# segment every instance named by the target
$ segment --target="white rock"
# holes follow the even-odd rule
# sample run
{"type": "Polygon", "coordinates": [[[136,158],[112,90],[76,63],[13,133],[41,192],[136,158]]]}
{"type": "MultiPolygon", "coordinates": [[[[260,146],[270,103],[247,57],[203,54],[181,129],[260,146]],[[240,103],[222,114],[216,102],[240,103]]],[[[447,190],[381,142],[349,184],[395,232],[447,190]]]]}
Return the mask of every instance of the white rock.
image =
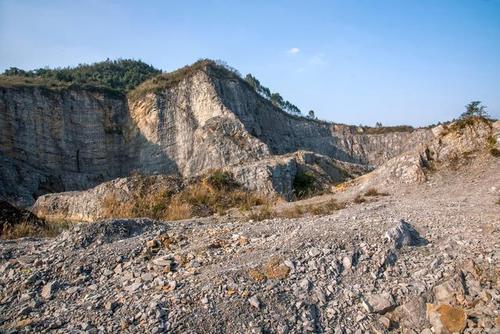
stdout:
{"type": "Polygon", "coordinates": [[[252,296],[252,297],[248,299],[248,301],[250,304],[252,306],[257,309],[261,308],[260,307],[260,302],[256,296],[252,296]]]}

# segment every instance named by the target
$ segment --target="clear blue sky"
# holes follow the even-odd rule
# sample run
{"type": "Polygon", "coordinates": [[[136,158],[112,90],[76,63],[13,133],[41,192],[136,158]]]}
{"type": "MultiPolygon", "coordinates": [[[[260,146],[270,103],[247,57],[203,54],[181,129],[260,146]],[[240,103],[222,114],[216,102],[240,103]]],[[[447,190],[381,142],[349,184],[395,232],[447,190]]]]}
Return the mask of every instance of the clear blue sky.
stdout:
{"type": "Polygon", "coordinates": [[[0,71],[12,66],[28,69],[72,65],[122,57],[140,59],[164,70],[169,71],[202,58],[223,59],[244,74],[251,72],[263,83],[305,111],[313,108],[320,118],[344,123],[373,125],[377,120],[387,125],[402,124],[423,125],[453,118],[462,112],[465,104],[472,100],[482,100],[493,117],[500,118],[500,0],[433,0],[257,1],[187,1],[117,1],[95,0],[61,1],[0,0],[0,71]]]}

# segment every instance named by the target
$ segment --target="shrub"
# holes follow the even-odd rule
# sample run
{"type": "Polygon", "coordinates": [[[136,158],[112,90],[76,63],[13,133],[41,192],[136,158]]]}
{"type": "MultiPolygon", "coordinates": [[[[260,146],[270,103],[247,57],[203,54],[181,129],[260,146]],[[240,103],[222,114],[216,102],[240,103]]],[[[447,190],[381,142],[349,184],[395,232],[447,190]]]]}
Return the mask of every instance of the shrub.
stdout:
{"type": "Polygon", "coordinates": [[[237,185],[230,173],[219,170],[215,170],[206,179],[210,186],[218,190],[228,190],[233,189],[237,187],[237,185]]]}
{"type": "Polygon", "coordinates": [[[360,194],[358,194],[354,199],[354,203],[355,203],[359,204],[364,202],[367,200],[360,194]]]}
{"type": "Polygon", "coordinates": [[[497,143],[497,141],[495,137],[491,135],[490,135],[487,140],[487,144],[489,149],[490,154],[495,157],[500,157],[500,150],[495,147],[497,143]]]}
{"type": "Polygon", "coordinates": [[[378,192],[378,190],[374,188],[370,188],[365,192],[364,196],[387,196],[390,194],[382,192],[378,192]]]}
{"type": "Polygon", "coordinates": [[[224,214],[230,209],[235,208],[247,210],[254,206],[266,204],[269,199],[254,192],[244,190],[234,180],[230,174],[218,170],[198,179],[180,189],[176,192],[171,189],[154,189],[154,184],[148,184],[148,178],[141,178],[134,190],[132,198],[124,201],[117,198],[113,195],[109,195],[104,199],[102,213],[105,218],[117,218],[148,217],[153,219],[176,220],[185,219],[196,216],[201,217],[209,216],[215,213],[224,214]]]}
{"type": "Polygon", "coordinates": [[[345,205],[341,203],[338,203],[334,198],[325,202],[314,204],[298,205],[294,205],[290,207],[285,209],[278,213],[275,213],[275,216],[282,217],[290,219],[302,217],[309,214],[312,215],[326,215],[331,213],[334,211],[339,210],[345,207],[345,205]]]}
{"type": "Polygon", "coordinates": [[[267,204],[260,207],[256,210],[251,212],[248,218],[255,221],[260,221],[272,218],[275,214],[274,210],[273,210],[269,204],[267,204]]]}
{"type": "Polygon", "coordinates": [[[316,179],[314,175],[310,172],[301,172],[296,173],[293,183],[294,192],[296,197],[300,199],[300,198],[304,198],[313,194],[316,190],[315,183],[316,179]]]}

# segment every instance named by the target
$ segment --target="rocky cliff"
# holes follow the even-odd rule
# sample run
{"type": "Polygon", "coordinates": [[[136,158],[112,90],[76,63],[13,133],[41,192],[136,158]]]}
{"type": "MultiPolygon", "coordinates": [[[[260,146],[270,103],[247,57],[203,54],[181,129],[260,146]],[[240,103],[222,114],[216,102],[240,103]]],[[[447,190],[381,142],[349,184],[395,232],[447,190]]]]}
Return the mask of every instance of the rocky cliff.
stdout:
{"type": "Polygon", "coordinates": [[[0,84],[0,196],[19,204],[30,205],[40,194],[85,189],[114,178],[129,175],[133,170],[148,174],[175,174],[187,177],[200,174],[214,168],[240,166],[274,156],[304,150],[338,160],[367,166],[378,165],[408,149],[416,143],[426,141],[433,137],[430,129],[380,134],[366,134],[358,127],[333,124],[292,116],[275,107],[237,76],[209,62],[179,74],[172,81],[172,74],[164,74],[140,86],[128,96],[104,90],[17,85],[0,84]]]}

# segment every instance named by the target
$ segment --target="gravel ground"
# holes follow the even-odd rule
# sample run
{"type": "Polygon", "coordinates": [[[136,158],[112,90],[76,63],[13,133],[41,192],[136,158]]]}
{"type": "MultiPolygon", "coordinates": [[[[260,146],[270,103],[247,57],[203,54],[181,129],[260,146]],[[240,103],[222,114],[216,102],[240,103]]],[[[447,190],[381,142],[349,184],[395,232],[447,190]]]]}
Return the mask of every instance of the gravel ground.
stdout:
{"type": "MultiPolygon", "coordinates": [[[[435,174],[425,184],[391,187],[389,196],[376,196],[361,204],[354,204],[325,216],[312,216],[295,219],[274,219],[257,222],[228,217],[197,219],[179,222],[157,222],[146,219],[114,220],[79,225],[54,239],[24,239],[0,242],[0,332],[113,333],[306,333],[453,333],[498,333],[500,326],[499,244],[500,210],[500,160],[492,157],[478,160],[457,170],[448,169],[435,174]]],[[[311,200],[321,202],[331,195],[311,200]]]]}

